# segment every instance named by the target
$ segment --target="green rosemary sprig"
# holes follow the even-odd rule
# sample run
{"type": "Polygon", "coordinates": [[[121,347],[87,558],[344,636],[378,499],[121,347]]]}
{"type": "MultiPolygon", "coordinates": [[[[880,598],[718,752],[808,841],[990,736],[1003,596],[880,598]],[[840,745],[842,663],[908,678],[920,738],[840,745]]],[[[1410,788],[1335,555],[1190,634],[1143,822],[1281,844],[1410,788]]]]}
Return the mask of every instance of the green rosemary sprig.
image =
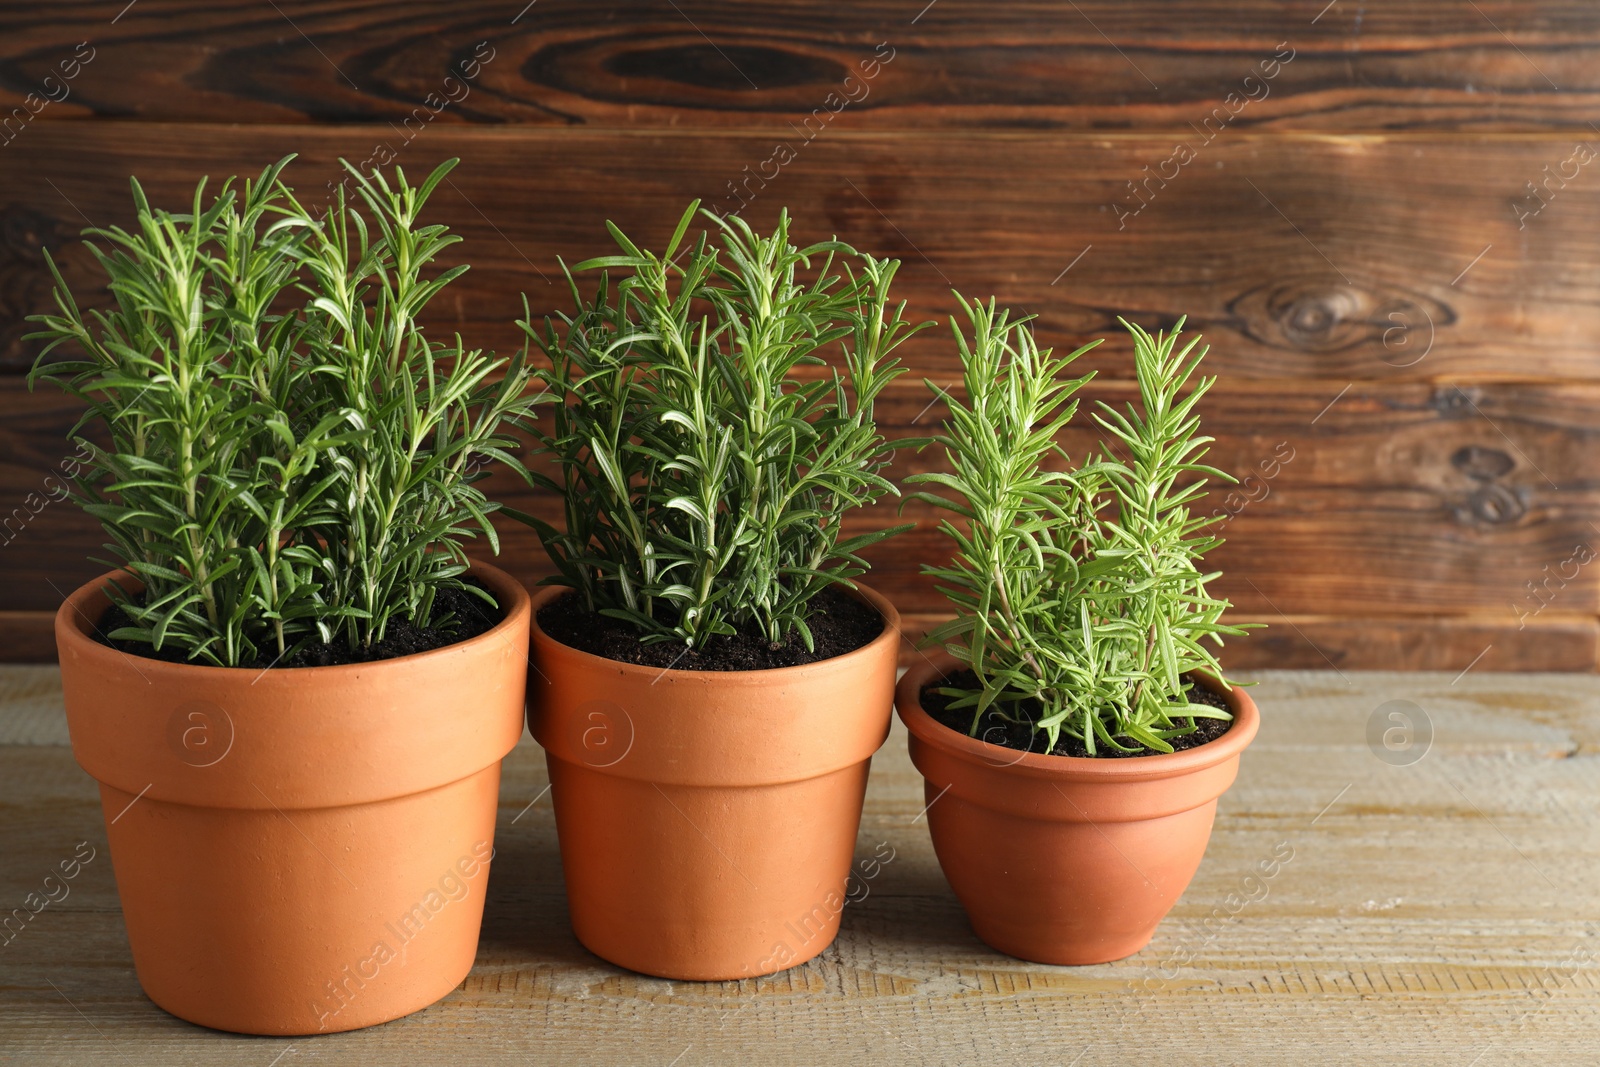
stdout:
{"type": "Polygon", "coordinates": [[[940,488],[911,495],[963,519],[939,524],[956,548],[948,565],[926,567],[958,613],[928,635],[978,676],[978,691],[946,690],[956,708],[971,708],[973,734],[989,710],[1044,733],[1049,751],[1065,731],[1087,749],[1172,751],[1171,738],[1193,732],[1196,717],[1229,718],[1228,712],[1188,701],[1183,675],[1197,670],[1223,677],[1207,641],[1244,631],[1219,621],[1229,602],[1210,596],[1196,561],[1220,541],[1201,532],[1211,519],[1191,516],[1190,505],[1203,494],[1206,478],[1233,479],[1201,462],[1211,438],[1199,435],[1195,406],[1215,379],[1191,380],[1205,351],[1195,337],[1178,350],[1182,320],[1170,334],[1152,335],[1124,321],[1134,341],[1139,403],[1119,410],[1100,401],[1093,418],[1109,436],[1097,454],[1076,468],[1055,439],[1076,413],[1075,393],[1093,377],[1067,378],[1068,366],[1098,341],[1061,358],[1037,347],[1027,323],[989,305],[962,300],[972,340],[952,321],[963,365],[966,404],[928,382],[950,409],[939,437],[951,472],[918,474],[907,480],[940,488]]]}
{"type": "Polygon", "coordinates": [[[422,276],[430,261],[455,240],[439,226],[416,227],[421,206],[455,161],[442,165],[418,188],[374,174],[355,176],[378,232],[342,198],[320,218],[304,210],[280,177],[288,157],[237,189],[230,178],[207,206],[201,180],[186,214],[154,208],[133,180],[137,225],[87,230],[114,303],[83,314],[56,271],[55,313],[36,316],[46,343],[29,381],[52,380],[87,406],[72,434],[99,423],[110,443],[103,448],[77,438],[93,457],[74,486],[80,503],[106,528],[113,561],[143,581],[143,597],[117,599],[130,622],[109,636],[179,650],[190,660],[224,666],[279,660],[317,638],[361,649],[380,639],[393,618],[449,626],[431,617],[432,595],[466,569],[459,541],[481,530],[494,542],[474,456],[515,462],[499,427],[526,414],[524,365],[427,341],[415,319],[422,306],[465,267],[422,276]],[[82,354],[51,362],[49,353],[66,344],[82,354]]]}
{"type": "Polygon", "coordinates": [[[872,420],[876,398],[903,370],[891,354],[914,330],[887,296],[899,262],[872,258],[836,240],[796,248],[785,212],[771,236],[758,236],[742,218],[704,213],[717,226],[720,249],[705,235],[684,244],[699,202],[690,205],[660,256],[640,248],[615,226],[609,226],[621,254],[586,261],[575,268],[627,271],[615,286],[603,275],[594,299],[586,303],[568,272],[577,313],[536,329],[530,317],[521,324],[552,364],[537,375],[556,402],[537,442],[556,464],[557,477],[537,473],[533,479],[565,500],[565,530],[528,515],[560,573],[556,580],[579,591],[589,609],[634,623],[645,641],[679,641],[698,648],[714,635],[753,631],[776,645],[796,631],[810,648],[809,603],[825,586],[850,581],[868,568],[859,551],[907,526],[844,537],[840,526],[847,512],[898,490],[882,474],[893,451],[872,420]],[[825,369],[831,351],[843,368],[825,369]]]}

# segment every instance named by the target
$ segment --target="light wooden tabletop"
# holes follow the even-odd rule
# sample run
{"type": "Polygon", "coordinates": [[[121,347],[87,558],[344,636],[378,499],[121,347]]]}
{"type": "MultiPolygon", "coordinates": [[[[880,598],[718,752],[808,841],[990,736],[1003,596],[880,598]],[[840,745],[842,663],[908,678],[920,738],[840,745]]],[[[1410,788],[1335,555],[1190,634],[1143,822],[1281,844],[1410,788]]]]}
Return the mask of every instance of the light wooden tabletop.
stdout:
{"type": "Polygon", "coordinates": [[[1263,726],[1219,812],[1206,861],[1146,951],[1113,965],[1074,968],[1035,966],[994,954],[973,937],[936,864],[920,813],[923,795],[899,725],[875,760],[857,852],[865,859],[886,843],[895,856],[844,913],[839,941],[811,963],[764,979],[703,985],[641,978],[603,963],[579,947],[569,930],[542,754],[528,740],[507,760],[489,898],[476,968],[460,989],[424,1012],[368,1031],[298,1039],[249,1038],[203,1030],[166,1015],[141,996],[128,952],[95,789],[66,748],[54,668],[0,669],[0,911],[9,912],[85,840],[98,851],[61,902],[51,904],[0,950],[0,1064],[254,1065],[333,1064],[618,1064],[687,1067],[704,1064],[1284,1065],[1399,1062],[1450,1067],[1600,1062],[1600,842],[1595,815],[1600,789],[1600,682],[1580,675],[1277,673],[1258,675],[1263,726]],[[1394,729],[1393,710],[1408,715],[1417,733],[1369,742],[1369,722],[1394,729]],[[1273,855],[1291,857],[1268,882],[1245,880],[1273,855]]]}

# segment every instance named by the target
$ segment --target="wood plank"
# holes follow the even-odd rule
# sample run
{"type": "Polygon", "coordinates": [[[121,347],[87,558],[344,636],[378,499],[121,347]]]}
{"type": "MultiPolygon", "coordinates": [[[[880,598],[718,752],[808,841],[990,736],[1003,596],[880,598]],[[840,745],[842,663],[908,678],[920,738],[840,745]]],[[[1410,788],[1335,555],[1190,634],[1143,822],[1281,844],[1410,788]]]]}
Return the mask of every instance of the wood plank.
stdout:
{"type": "MultiPolygon", "coordinates": [[[[1380,670],[1469,672],[1595,672],[1600,652],[1600,624],[1593,614],[1563,613],[1551,609],[1520,624],[1499,613],[1481,614],[1376,615],[1364,617],[1233,613],[1229,619],[1236,623],[1260,623],[1266,628],[1229,640],[1218,658],[1228,671],[1295,669],[1331,671],[1380,670]]],[[[909,666],[925,654],[920,638],[949,613],[904,613],[901,666],[909,666]]]]}
{"type": "MultiPolygon", "coordinates": [[[[1230,383],[1218,386],[1202,408],[1206,426],[1217,438],[1210,460],[1245,481],[1235,490],[1214,489],[1206,509],[1230,517],[1220,530],[1226,542],[1207,561],[1225,573],[1215,588],[1250,616],[1413,616],[1483,614],[1511,633],[1545,612],[1600,613],[1600,588],[1579,548],[1600,549],[1600,386],[1503,383],[1437,388],[1419,383],[1360,384],[1342,392],[1318,383],[1230,383]]],[[[51,611],[66,592],[94,575],[104,536],[76,507],[50,498],[76,409],[49,388],[30,393],[16,378],[0,378],[0,506],[0,574],[0,609],[51,611]]],[[[889,500],[851,519],[851,529],[879,528],[906,519],[920,528],[867,552],[875,567],[869,580],[909,614],[944,611],[944,601],[920,570],[950,553],[933,509],[914,502],[901,511],[889,500]]],[[[885,434],[895,439],[929,431],[942,415],[921,384],[903,378],[886,392],[880,414],[885,434]]],[[[1335,643],[1351,649],[1352,664],[1449,666],[1456,650],[1438,660],[1359,637],[1355,626],[1335,643]]],[[[530,583],[549,572],[532,532],[502,521],[505,564],[530,583]]],[[[560,502],[498,474],[487,491],[510,504],[560,523],[560,502]]],[[[900,452],[890,474],[899,481],[914,471],[942,469],[942,457],[933,450],[900,452]]],[[[1530,662],[1571,669],[1595,656],[1564,643],[1530,662]]],[[[1085,419],[1063,441],[1081,459],[1096,437],[1085,419]]],[[[1086,394],[1119,404],[1132,396],[1128,384],[1111,382],[1086,394]]]]}
{"type": "Polygon", "coordinates": [[[75,4],[71,19],[18,8],[0,14],[0,60],[11,73],[0,87],[0,111],[20,107],[30,89],[54,95],[39,121],[121,116],[161,121],[352,122],[508,123],[632,127],[671,125],[786,128],[827,107],[830,92],[855,101],[828,121],[839,128],[1183,129],[1203,121],[1232,91],[1247,101],[1228,122],[1231,128],[1395,129],[1570,129],[1585,137],[1600,93],[1600,19],[1592,5],[1570,0],[1532,5],[1490,0],[1468,7],[1446,0],[1419,0],[1382,6],[1216,2],[1199,4],[946,0],[930,6],[873,0],[858,4],[698,2],[690,6],[543,0],[535,6],[469,0],[448,8],[415,2],[366,5],[346,0],[275,10],[240,1],[144,0],[124,15],[122,0],[75,4]],[[88,37],[92,61],[62,89],[58,67],[88,37]],[[1280,53],[1294,58],[1264,83],[1259,64],[1280,53]],[[455,101],[432,118],[429,97],[455,101]],[[875,54],[893,57],[886,66],[862,68],[875,54]]]}
{"type": "MultiPolygon", "coordinates": [[[[1566,221],[1600,210],[1589,187],[1575,182],[1519,235],[1509,210],[1500,229],[1458,225],[1461,203],[1507,207],[1488,191],[1559,140],[1495,137],[1446,144],[1421,136],[1381,138],[1256,137],[1217,147],[1217,167],[1188,170],[1119,236],[1110,226],[1105,264],[1086,259],[1052,286],[1042,260],[1093,236],[1081,182],[1045,192],[1058,173],[1109,175],[1157,143],[1143,137],[976,139],[1012,162],[1016,185],[987,196],[971,137],[839,135],[813,144],[772,189],[865,246],[906,255],[906,290],[916,315],[942,312],[946,279],[1040,313],[1043,340],[1066,345],[1107,330],[1116,311],[1161,323],[1190,308],[1214,345],[1211,367],[1225,376],[1206,409],[1220,466],[1255,478],[1237,516],[1213,562],[1228,573],[1219,587],[1253,617],[1426,619],[1429,615],[1502,619],[1458,628],[1553,667],[1594,662],[1584,614],[1600,610],[1600,587],[1586,577],[1536,589],[1566,621],[1546,652],[1517,634],[1520,618],[1540,605],[1529,591],[1595,535],[1597,472],[1594,309],[1592,234],[1566,221]],[[1385,338],[1384,304],[1336,281],[1288,302],[1260,292],[1297,269],[1332,276],[1346,246],[1363,249],[1414,295],[1401,319],[1432,307],[1431,349],[1416,330],[1385,338]],[[1224,181],[1233,167],[1263,189],[1279,176],[1297,199],[1272,203],[1313,228],[1297,230],[1262,201],[1252,223],[1224,181]],[[1275,478],[1260,473],[1283,446],[1295,455],[1275,478]],[[1491,234],[1511,251],[1471,262],[1491,234]],[[1515,381],[1553,374],[1589,379],[1557,386],[1515,381]],[[1440,268],[1439,242],[1453,242],[1460,267],[1440,268]],[[1058,201],[1075,197],[1081,215],[1069,225],[1058,201]],[[1428,354],[1412,365],[1406,345],[1421,343],[1428,354]],[[1034,217],[1062,223],[1068,242],[1034,217]]],[[[440,214],[467,233],[475,280],[440,321],[477,339],[503,337],[516,287],[540,287],[529,250],[548,266],[602,249],[600,219],[611,214],[647,241],[696,184],[765,139],[753,134],[642,134],[437,129],[425,147],[465,155],[457,200],[443,193],[440,214]],[[532,165],[559,152],[563,168],[532,165]]],[[[373,131],[106,124],[71,130],[60,124],[30,131],[28,180],[0,171],[9,228],[1,301],[15,366],[26,357],[18,316],[41,305],[39,246],[64,243],[69,278],[87,288],[82,252],[65,239],[84,214],[102,223],[125,217],[119,174],[140,170],[155,196],[176,199],[195,172],[250,168],[292,147],[308,148],[305,170],[318,174],[373,131]]],[[[22,531],[0,551],[0,611],[45,612],[93,572],[101,536],[68,506],[34,508],[63,457],[71,407],[48,391],[27,397],[14,377],[0,388],[0,512],[22,531]]],[[[919,567],[947,550],[929,530],[881,548],[874,581],[910,613],[941,610],[919,567]]],[[[1360,624],[1307,633],[1340,664],[1461,666],[1456,640],[1433,652],[1363,635],[1360,624]]],[[[920,431],[940,413],[909,380],[890,392],[883,421],[891,436],[920,431]]],[[[933,330],[907,353],[916,374],[951,383],[951,347],[933,330]]],[[[510,532],[511,565],[529,580],[544,572],[531,536],[510,532]]],[[[1113,379],[1127,375],[1126,348],[1114,340],[1085,361],[1113,379]]],[[[21,620],[19,655],[49,653],[34,615],[21,620]]],[[[1311,663],[1315,650],[1277,643],[1272,662],[1311,663]]],[[[1127,390],[1111,381],[1098,394],[1115,399],[1127,390]]],[[[901,475],[931,460],[906,456],[901,475]]],[[[526,508],[549,505],[509,493],[526,508]]]]}
{"type": "MultiPolygon", "coordinates": [[[[1272,669],[1431,670],[1594,672],[1600,659],[1600,625],[1593,616],[1550,611],[1517,626],[1500,615],[1375,616],[1361,619],[1333,616],[1230,615],[1234,622],[1265,624],[1266,629],[1229,642],[1220,658],[1229,671],[1272,669]]],[[[56,662],[52,611],[0,612],[0,664],[44,664],[56,662]]],[[[926,653],[919,650],[920,637],[947,614],[903,613],[901,667],[910,666],[926,653]]]]}
{"type": "MultiPolygon", "coordinates": [[[[1595,546],[1591,501],[1553,503],[1550,511],[1501,531],[1456,527],[1436,511],[1438,499],[1428,494],[1395,491],[1282,489],[1276,492],[1272,506],[1245,513],[1231,525],[1227,542],[1206,557],[1206,565],[1223,573],[1210,589],[1232,601],[1241,612],[1268,617],[1281,613],[1365,617],[1359,613],[1428,616],[1467,612],[1501,612],[1505,624],[1515,629],[1522,611],[1539,612],[1539,602],[1526,587],[1565,567],[1569,578],[1541,588],[1542,603],[1560,611],[1593,612],[1599,592],[1587,565],[1572,560],[1577,545],[1595,546]]],[[[866,554],[874,564],[872,580],[878,588],[892,590],[896,604],[912,612],[943,610],[944,602],[921,573],[921,563],[948,555],[949,541],[926,521],[917,528],[866,554]]],[[[908,509],[907,518],[925,518],[926,511],[908,509]]]]}
{"type": "MultiPolygon", "coordinates": [[[[1312,384],[1226,383],[1201,408],[1207,429],[1218,438],[1208,459],[1245,481],[1236,490],[1214,489],[1205,510],[1230,517],[1220,529],[1226,543],[1209,556],[1208,565],[1224,573],[1214,588],[1249,615],[1386,616],[1492,613],[1511,629],[1545,611],[1600,612],[1600,588],[1583,559],[1600,551],[1595,434],[1600,431],[1600,392],[1584,385],[1555,386],[1495,383],[1458,389],[1415,384],[1359,385],[1342,393],[1312,384]]],[[[949,557],[950,543],[937,529],[938,512],[917,502],[902,509],[881,505],[856,518],[855,528],[878,528],[904,519],[920,523],[916,530],[871,549],[872,581],[907,612],[942,612],[945,603],[922,572],[923,565],[949,557]]],[[[892,438],[923,432],[943,415],[914,384],[901,382],[889,392],[881,413],[886,434],[892,438]]],[[[936,450],[899,455],[892,476],[945,468],[936,450]]],[[[501,481],[520,507],[559,523],[559,505],[501,481]]],[[[1096,437],[1086,418],[1063,439],[1070,453],[1084,458],[1096,437]]],[[[1120,404],[1131,396],[1128,386],[1112,383],[1086,394],[1120,404]]]]}
{"type": "MultiPolygon", "coordinates": [[[[536,315],[566,306],[556,265],[610,249],[602,222],[610,217],[642,242],[661,242],[691,196],[736,209],[735,180],[753,221],[768,226],[782,203],[794,210],[803,239],[839,234],[869,251],[905,260],[899,289],[914,319],[941,319],[952,310],[951,287],[1039,315],[1040,338],[1058,347],[1109,337],[1085,363],[1126,378],[1129,349],[1115,321],[1120,314],[1154,326],[1187,314],[1214,346],[1212,369],[1230,379],[1318,379],[1329,383],[1554,378],[1600,381],[1600,284],[1590,266],[1600,254],[1600,182],[1578,177],[1534,200],[1524,188],[1548,166],[1559,170],[1574,150],[1569,137],[1241,135],[1206,147],[1163,188],[1153,178],[1138,216],[1117,218],[1142,202],[1128,184],[1172,155],[1172,139],[1163,136],[976,133],[836,134],[816,138],[769,182],[746,170],[773,156],[774,134],[722,131],[634,132],[457,127],[429,130],[398,157],[413,172],[454,154],[465,162],[439,194],[436,216],[466,236],[460,253],[476,267],[435,310],[433,325],[462,330],[470,343],[503,350],[520,345],[520,292],[528,291],[536,315]]],[[[248,172],[290,151],[304,154],[290,174],[307,197],[335,174],[335,157],[367,158],[376,142],[396,139],[390,127],[236,127],[141,123],[41,123],[9,148],[0,190],[0,363],[17,370],[32,361],[23,317],[49,300],[41,246],[59,249],[71,284],[87,299],[100,291],[83,250],[68,238],[86,222],[126,222],[131,207],[124,178],[137,172],[157,202],[186,203],[197,175],[248,172]]],[[[941,327],[905,349],[919,372],[948,378],[955,364],[941,327]]]]}
{"type": "Polygon", "coordinates": [[[54,636],[54,612],[45,610],[16,611],[0,611],[0,662],[16,664],[56,663],[57,657],[54,636]]]}
{"type": "Polygon", "coordinates": [[[80,840],[99,849],[64,900],[45,909],[0,955],[0,983],[9,991],[0,1040],[19,1064],[75,1064],[112,1055],[133,1065],[224,1065],[317,1054],[353,1065],[405,1062],[500,1063],[857,1064],[874,1055],[923,1064],[1224,1062],[1243,1066],[1340,1062],[1378,1047],[1430,1067],[1517,1062],[1585,1062],[1600,1056],[1600,974],[1590,952],[1597,868],[1592,798],[1600,763],[1576,757],[1594,752],[1600,700],[1588,679],[1546,675],[1340,674],[1267,672],[1253,693],[1263,709],[1262,730],[1220,806],[1209,850],[1197,876],[1147,949],[1128,960],[1098,967],[1044,968],[995,955],[974,939],[940,872],[919,813],[925,802],[898,723],[875,760],[857,852],[865,858],[884,842],[895,851],[864,899],[847,907],[839,940],[814,962],[770,978],[736,983],[669,983],[626,973],[590,957],[570,935],[543,759],[527,740],[507,759],[483,937],[473,974],[443,1002],[403,1022],[352,1034],[269,1042],[194,1028],[160,1012],[140,994],[124,938],[95,790],[64,747],[0,746],[0,780],[11,817],[0,823],[0,895],[17,902],[80,840]],[[1419,762],[1402,768],[1379,761],[1365,742],[1368,717],[1388,700],[1410,700],[1433,727],[1433,746],[1419,762]],[[1233,909],[1245,876],[1285,845],[1293,852],[1262,898],[1233,909]]]}
{"type": "Polygon", "coordinates": [[[1498,614],[1449,616],[1356,618],[1262,615],[1248,621],[1262,622],[1269,628],[1230,642],[1221,659],[1230,670],[1293,668],[1306,669],[1367,669],[1366,664],[1379,663],[1392,670],[1488,673],[1538,671],[1594,672],[1600,652],[1600,627],[1594,615],[1549,612],[1515,625],[1498,614]]]}

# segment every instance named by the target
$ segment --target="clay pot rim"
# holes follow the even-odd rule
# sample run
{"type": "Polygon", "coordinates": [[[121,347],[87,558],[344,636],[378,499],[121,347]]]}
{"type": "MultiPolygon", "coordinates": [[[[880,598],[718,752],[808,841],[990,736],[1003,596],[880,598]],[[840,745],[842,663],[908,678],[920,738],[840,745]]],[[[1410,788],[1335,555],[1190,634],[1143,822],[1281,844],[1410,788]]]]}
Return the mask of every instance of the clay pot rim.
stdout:
{"type": "Polygon", "coordinates": [[[666,669],[606,658],[568,645],[543,631],[538,620],[539,611],[549,603],[573,590],[566,586],[545,586],[532,596],[530,627],[533,643],[572,661],[581,669],[615,671],[623,675],[681,684],[711,684],[769,686],[823,670],[848,670],[857,661],[880,653],[884,644],[898,645],[901,638],[901,617],[891,602],[864,583],[856,581],[853,587],[837,583],[847,593],[865,602],[879,613],[883,621],[883,630],[869,642],[848,652],[813,662],[785,667],[730,671],[666,669]]]}
{"type": "MultiPolygon", "coordinates": [[[[1245,690],[1237,687],[1224,691],[1217,685],[1234,715],[1233,725],[1223,736],[1197,747],[1176,752],[1129,758],[1106,758],[1024,753],[962,734],[933,719],[921,706],[920,695],[925,684],[961,666],[952,656],[941,652],[910,667],[896,686],[896,712],[914,737],[967,763],[1028,777],[1100,783],[1152,781],[1183,776],[1222,764],[1239,756],[1255,737],[1259,727],[1259,711],[1245,690]]],[[[1205,672],[1201,676],[1215,684],[1217,680],[1205,672]]]]}
{"type": "Polygon", "coordinates": [[[226,682],[248,676],[253,679],[247,684],[269,688],[281,685],[297,687],[354,679],[359,674],[398,664],[418,664],[502,639],[522,616],[530,615],[530,596],[521,582],[499,567],[470,559],[468,574],[483,581],[495,595],[503,612],[502,619],[487,631],[467,639],[422,652],[380,660],[322,666],[275,668],[226,667],[192,662],[177,663],[121,651],[92,638],[90,631],[97,628],[98,620],[92,621],[84,606],[102,598],[110,606],[103,587],[113,581],[129,592],[143,586],[136,576],[125,570],[109,571],[75,589],[56,611],[55,628],[58,643],[73,648],[93,670],[109,665],[120,666],[123,659],[138,663],[140,672],[165,677],[167,684],[181,685],[185,676],[195,671],[205,671],[207,677],[226,682]]]}

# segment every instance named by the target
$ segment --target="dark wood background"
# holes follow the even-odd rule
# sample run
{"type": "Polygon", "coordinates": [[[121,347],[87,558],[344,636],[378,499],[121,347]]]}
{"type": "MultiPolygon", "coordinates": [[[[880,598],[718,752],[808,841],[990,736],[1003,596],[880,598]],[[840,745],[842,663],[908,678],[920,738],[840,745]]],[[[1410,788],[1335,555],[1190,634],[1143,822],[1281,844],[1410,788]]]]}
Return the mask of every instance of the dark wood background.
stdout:
{"type": "MultiPolygon", "coordinates": [[[[263,0],[119,0],[0,7],[0,521],[0,659],[50,659],[49,615],[64,593],[92,575],[101,533],[69,504],[45,502],[76,411],[56,393],[29,393],[21,376],[35,354],[24,319],[49,299],[42,249],[55,254],[84,301],[100,299],[80,228],[128,221],[130,173],[159,201],[182,203],[197,178],[252,171],[289,151],[301,154],[288,176],[302,193],[325,187],[341,155],[359,161],[382,151],[415,174],[452,155],[464,161],[435,200],[435,217],[461,231],[472,268],[434,318],[485,348],[516,346],[521,292],[538,312],[563,306],[557,266],[607,249],[606,218],[643,241],[661,242],[691,197],[733,209],[766,226],[786,204],[806,239],[835,235],[905,261],[899,289],[917,318],[946,317],[952,288],[1038,315],[1041,339],[1061,347],[1108,336],[1091,358],[1103,397],[1126,393],[1130,349],[1114,334],[1118,314],[1156,328],[1187,314],[1211,344],[1210,370],[1223,378],[1204,409],[1218,465],[1254,482],[1212,506],[1236,512],[1212,561],[1239,613],[1270,628],[1228,647],[1231,666],[1594,670],[1600,567],[1579,564],[1600,542],[1600,233],[1600,8],[1592,3],[1443,0],[1213,3],[1008,0],[603,3],[556,0],[438,3],[263,0]],[[1196,152],[1175,174],[1169,160],[1181,141],[1196,152]],[[768,163],[781,143],[795,156],[780,168],[768,163]]],[[[942,605],[917,568],[945,550],[931,524],[878,550],[873,580],[920,628],[942,605]]],[[[919,379],[953,380],[954,357],[942,326],[907,347],[915,371],[889,393],[884,421],[891,436],[916,432],[939,417],[919,379]]],[[[531,581],[546,570],[532,537],[507,524],[509,565],[531,581]]],[[[892,507],[860,521],[892,522],[892,507]]]]}

